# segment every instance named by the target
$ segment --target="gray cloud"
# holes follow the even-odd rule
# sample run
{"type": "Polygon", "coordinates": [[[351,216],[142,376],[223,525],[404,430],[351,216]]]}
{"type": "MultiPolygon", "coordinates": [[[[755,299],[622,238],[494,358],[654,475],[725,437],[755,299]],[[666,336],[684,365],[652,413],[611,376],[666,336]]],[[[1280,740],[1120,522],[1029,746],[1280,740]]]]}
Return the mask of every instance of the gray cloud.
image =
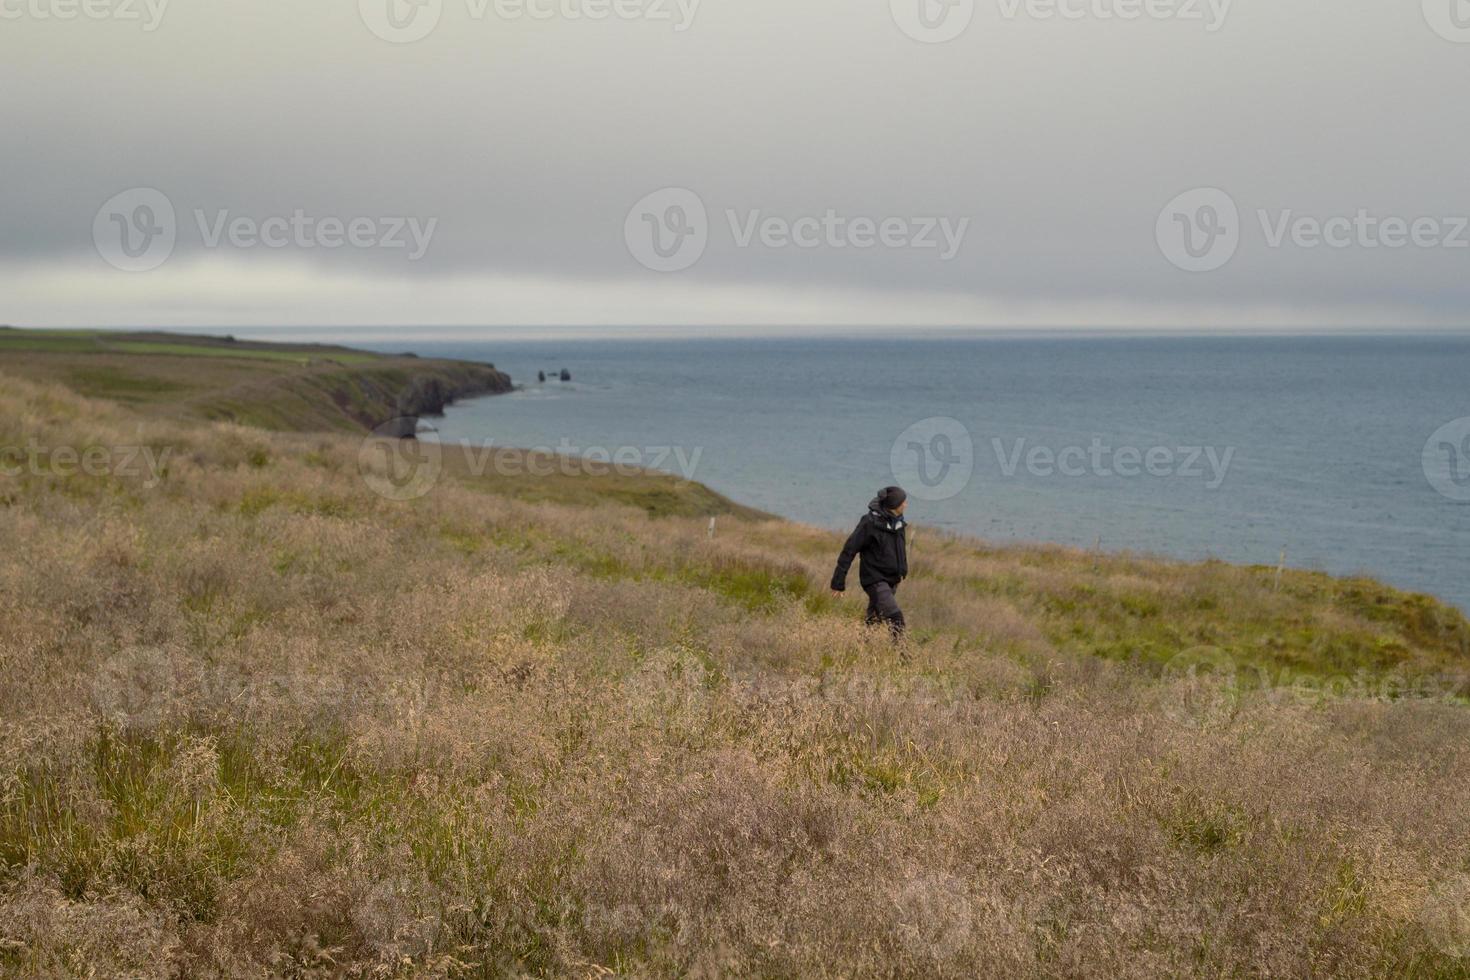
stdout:
{"type": "Polygon", "coordinates": [[[444,0],[437,27],[419,42],[394,45],[373,35],[354,1],[239,0],[168,4],[155,31],[133,21],[38,18],[63,0],[8,0],[0,40],[9,96],[0,108],[6,143],[0,192],[0,276],[14,305],[0,319],[39,323],[375,322],[383,311],[445,323],[555,323],[853,322],[876,311],[905,323],[1113,323],[1458,324],[1470,306],[1470,247],[1270,247],[1258,216],[1449,218],[1470,213],[1462,169],[1470,141],[1451,100],[1470,80],[1470,46],[1441,38],[1417,4],[1332,9],[1300,0],[1236,0],[1217,31],[1189,19],[1100,19],[1129,0],[1070,0],[1080,19],[1007,17],[1008,0],[980,1],[967,31],[945,44],[921,44],[903,33],[885,3],[844,0],[702,0],[687,31],[650,18],[585,19],[475,16],[476,0],[444,0]],[[301,211],[312,220],[407,217],[439,222],[422,261],[390,248],[207,247],[194,212],[260,221],[301,211]],[[794,222],[805,217],[970,219],[962,249],[951,262],[920,248],[740,247],[726,214],[794,222]],[[1200,186],[1225,189],[1241,209],[1241,240],[1232,260],[1214,273],[1184,273],[1164,259],[1154,233],[1160,209],[1178,193],[1200,186]],[[159,189],[178,211],[178,241],[166,264],[148,273],[119,273],[98,257],[92,223],[102,202],[133,186],[159,189]],[[644,195],[669,186],[694,190],[709,211],[709,246],[689,270],[659,275],[640,266],[623,239],[628,210],[644,195]]]}

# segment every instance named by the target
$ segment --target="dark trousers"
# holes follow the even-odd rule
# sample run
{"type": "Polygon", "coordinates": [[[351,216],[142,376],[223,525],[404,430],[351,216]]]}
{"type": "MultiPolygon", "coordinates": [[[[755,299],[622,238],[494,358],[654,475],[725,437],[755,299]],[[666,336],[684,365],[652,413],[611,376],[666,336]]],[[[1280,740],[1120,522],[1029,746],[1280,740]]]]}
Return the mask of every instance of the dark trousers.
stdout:
{"type": "Polygon", "coordinates": [[[868,625],[886,624],[895,639],[901,638],[906,626],[904,616],[896,600],[897,583],[879,582],[864,588],[869,600],[865,620],[868,625]]]}

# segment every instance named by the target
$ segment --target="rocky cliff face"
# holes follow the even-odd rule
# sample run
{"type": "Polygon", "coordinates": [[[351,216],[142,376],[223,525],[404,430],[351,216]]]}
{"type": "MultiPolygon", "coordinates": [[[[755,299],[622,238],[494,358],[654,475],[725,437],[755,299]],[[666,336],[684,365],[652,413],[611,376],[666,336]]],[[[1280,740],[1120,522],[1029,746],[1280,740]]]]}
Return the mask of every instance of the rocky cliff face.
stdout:
{"type": "Polygon", "coordinates": [[[458,400],[508,392],[513,386],[509,376],[489,365],[441,361],[418,361],[405,367],[397,367],[385,374],[375,376],[363,371],[354,371],[350,382],[344,409],[358,408],[356,415],[365,428],[376,429],[389,425],[384,434],[411,437],[416,430],[419,417],[441,416],[447,407],[458,400]]]}
{"type": "Polygon", "coordinates": [[[395,357],[348,365],[326,360],[315,362],[302,370],[243,384],[197,401],[197,412],[207,418],[224,419],[271,429],[295,431],[353,431],[376,430],[389,435],[412,436],[419,417],[440,415],[449,404],[462,399],[512,391],[511,378],[490,365],[469,362],[395,357]]]}
{"type": "Polygon", "coordinates": [[[400,393],[397,400],[397,408],[400,415],[429,416],[442,415],[445,408],[456,400],[483,395],[503,393],[511,389],[510,377],[489,366],[468,365],[463,369],[444,371],[414,377],[409,387],[400,393]]]}

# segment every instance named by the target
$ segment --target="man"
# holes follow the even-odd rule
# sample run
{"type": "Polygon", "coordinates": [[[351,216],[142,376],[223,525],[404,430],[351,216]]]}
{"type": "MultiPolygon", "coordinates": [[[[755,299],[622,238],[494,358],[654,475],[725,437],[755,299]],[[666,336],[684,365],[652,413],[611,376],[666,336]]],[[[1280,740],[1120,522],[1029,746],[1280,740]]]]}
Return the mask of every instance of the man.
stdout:
{"type": "Polygon", "coordinates": [[[906,493],[901,487],[891,486],[882,489],[869,505],[869,513],[864,516],[847,540],[838,559],[831,584],[833,595],[839,597],[844,593],[847,574],[855,556],[861,556],[860,582],[868,597],[866,621],[869,625],[885,623],[896,640],[902,637],[906,626],[903,614],[896,601],[896,590],[908,573],[906,546],[906,523],[903,516],[906,506],[906,493]]]}

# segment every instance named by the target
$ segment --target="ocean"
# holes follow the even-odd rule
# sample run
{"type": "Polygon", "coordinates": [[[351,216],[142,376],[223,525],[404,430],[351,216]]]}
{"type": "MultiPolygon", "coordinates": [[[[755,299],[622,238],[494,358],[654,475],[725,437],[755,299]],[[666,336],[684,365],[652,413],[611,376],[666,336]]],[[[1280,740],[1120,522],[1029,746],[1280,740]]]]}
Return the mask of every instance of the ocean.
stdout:
{"type": "Polygon", "coordinates": [[[1257,564],[1319,569],[1338,574],[1361,573],[1470,607],[1470,337],[1072,337],[1039,338],[484,341],[407,344],[419,354],[493,361],[523,387],[514,394],[464,402],[433,423],[441,440],[549,449],[652,466],[696,479],[744,504],[819,526],[847,530],[879,487],[897,482],[910,489],[912,523],[999,541],[1030,541],[1257,564]]]}

